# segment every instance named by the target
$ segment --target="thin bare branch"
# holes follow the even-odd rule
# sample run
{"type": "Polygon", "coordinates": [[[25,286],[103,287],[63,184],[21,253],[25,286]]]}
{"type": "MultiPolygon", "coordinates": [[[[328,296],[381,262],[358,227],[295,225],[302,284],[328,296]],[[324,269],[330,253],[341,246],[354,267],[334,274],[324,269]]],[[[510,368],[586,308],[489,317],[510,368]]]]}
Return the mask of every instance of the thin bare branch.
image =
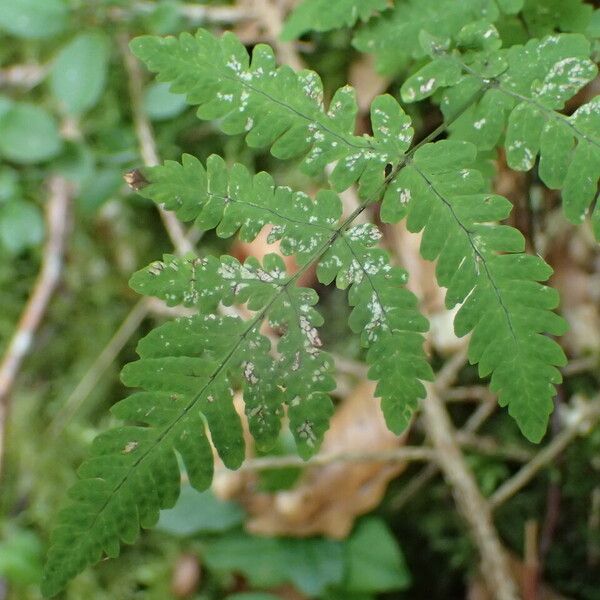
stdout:
{"type": "MultiPolygon", "coordinates": [[[[395,510],[400,510],[431,481],[432,481],[439,472],[439,468],[437,464],[433,463],[424,468],[409,481],[394,499],[391,506],[395,510]]],[[[494,411],[497,405],[494,397],[491,395],[490,400],[479,405],[466,422],[457,435],[459,440],[461,435],[467,435],[475,433],[485,421],[494,411]]]]}
{"type": "Polygon", "coordinates": [[[42,82],[48,73],[48,65],[32,64],[18,64],[10,66],[0,70],[0,88],[18,88],[24,91],[28,91],[42,82]]]}
{"type": "Polygon", "coordinates": [[[479,385],[474,385],[470,386],[456,386],[443,391],[441,395],[445,402],[477,402],[486,401],[491,398],[495,400],[494,396],[487,386],[479,385]]]}
{"type": "Polygon", "coordinates": [[[532,480],[540,470],[548,465],[584,430],[592,426],[600,417],[600,401],[596,400],[585,405],[579,406],[575,415],[569,421],[558,435],[529,462],[522,467],[517,473],[498,488],[489,499],[491,508],[495,509],[513,496],[532,480]]]}
{"type": "Polygon", "coordinates": [[[302,70],[305,66],[298,53],[294,44],[290,42],[285,42],[281,40],[280,35],[284,19],[281,4],[273,0],[254,0],[250,3],[246,2],[245,4],[250,4],[255,12],[255,16],[263,26],[268,39],[267,40],[275,49],[280,62],[289,65],[295,70],[302,70]]]}
{"type": "Polygon", "coordinates": [[[527,462],[533,458],[533,452],[526,448],[520,447],[516,445],[499,445],[494,438],[490,436],[480,436],[464,431],[458,431],[456,436],[460,446],[480,453],[485,455],[501,457],[512,461],[523,462],[527,462]]]}
{"type": "Polygon", "coordinates": [[[562,374],[567,377],[591,370],[597,370],[600,365],[600,357],[596,355],[589,355],[569,361],[570,362],[561,369],[562,374]]]}
{"type": "MultiPolygon", "coordinates": [[[[129,39],[127,33],[121,32],[118,36],[118,42],[128,77],[128,82],[134,125],[142,159],[146,166],[156,166],[160,162],[152,127],[143,107],[143,79],[139,63],[135,57],[130,51],[128,45],[129,39]]],[[[178,254],[185,254],[195,250],[187,237],[181,224],[174,213],[159,208],[161,218],[171,241],[178,254]]]]}
{"type": "Polygon", "coordinates": [[[297,455],[259,457],[246,460],[238,471],[258,471],[276,468],[287,468],[294,467],[305,468],[328,465],[332,463],[343,462],[383,462],[428,461],[433,460],[435,454],[431,448],[406,446],[380,452],[319,454],[306,461],[297,455]]]}
{"type": "MultiPolygon", "coordinates": [[[[137,302],[132,308],[110,340],[73,390],[50,426],[51,434],[56,438],[85,401],[105,372],[151,310],[157,310],[155,299],[145,298],[137,302]]],[[[142,159],[146,166],[153,166],[159,164],[159,156],[151,125],[143,109],[143,80],[139,64],[128,48],[128,35],[123,32],[118,35],[118,43],[128,77],[128,86],[130,95],[134,125],[142,159]]],[[[160,215],[173,246],[179,255],[195,250],[193,244],[185,233],[181,224],[174,214],[159,208],[160,215]]]]}
{"type": "Polygon", "coordinates": [[[34,336],[45,314],[51,298],[60,280],[62,269],[67,228],[69,206],[72,194],[72,188],[65,178],[58,176],[53,176],[48,183],[49,198],[46,207],[46,218],[47,236],[42,255],[42,265],[31,294],[26,304],[0,365],[0,468],[1,470],[5,440],[5,434],[10,403],[11,391],[23,361],[32,344],[34,336]]]}
{"type": "MultiPolygon", "coordinates": [[[[469,526],[471,536],[477,547],[481,558],[481,572],[490,593],[499,600],[518,600],[517,587],[510,570],[507,556],[493,524],[490,508],[478,487],[473,474],[467,465],[458,444],[456,432],[435,387],[429,384],[427,398],[422,402],[423,420],[426,431],[436,452],[437,461],[445,478],[451,489],[458,509],[469,526]]],[[[445,377],[450,378],[452,369],[449,367],[445,377]]],[[[448,363],[458,362],[451,359],[448,363]]]]}
{"type": "Polygon", "coordinates": [[[52,437],[58,438],[66,425],[79,409],[95,388],[102,377],[135,332],[149,312],[150,299],[145,298],[138,301],[133,307],[104,348],[70,394],[50,425],[49,430],[52,437]]]}
{"type": "MultiPolygon", "coordinates": [[[[190,21],[190,24],[204,24],[208,23],[217,24],[232,24],[253,19],[255,15],[250,6],[208,6],[199,4],[183,3],[176,3],[176,7],[180,15],[190,21]]],[[[123,21],[139,15],[147,15],[153,13],[160,5],[156,2],[138,1],[140,2],[133,2],[127,7],[111,7],[108,14],[110,18],[116,21],[123,21]]]]}

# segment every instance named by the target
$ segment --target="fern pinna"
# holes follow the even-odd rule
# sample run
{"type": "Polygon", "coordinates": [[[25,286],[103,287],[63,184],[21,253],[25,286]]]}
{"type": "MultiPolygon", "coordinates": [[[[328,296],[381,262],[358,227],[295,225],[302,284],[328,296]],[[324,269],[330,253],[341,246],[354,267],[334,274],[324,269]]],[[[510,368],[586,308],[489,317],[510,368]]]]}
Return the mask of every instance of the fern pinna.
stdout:
{"type": "MultiPolygon", "coordinates": [[[[169,305],[191,308],[194,316],[178,318],[155,329],[138,344],[139,360],[123,368],[123,383],[139,390],[114,406],[114,415],[135,425],[124,425],[98,436],[70,494],[72,505],[62,513],[52,540],[43,586],[45,595],[53,595],[87,565],[118,554],[121,541],[132,543],[142,527],[155,525],[160,509],[173,506],[180,490],[179,455],[192,485],[201,491],[211,484],[213,469],[212,444],[227,467],[237,469],[244,459],[243,429],[232,402],[234,390],[241,388],[249,427],[257,446],[265,451],[275,443],[285,411],[300,454],[307,458],[318,449],[334,408],[329,396],[335,385],[333,361],[321,345],[317,292],[297,285],[302,273],[315,265],[319,282],[348,290],[351,330],[359,334],[389,428],[397,433],[406,428],[432,375],[422,344],[429,324],[419,311],[416,297],[405,288],[407,276],[378,245],[381,235],[375,224],[355,222],[368,207],[379,203],[381,219],[392,224],[406,218],[409,230],[422,233],[421,254],[437,262],[436,273],[449,308],[459,305],[454,327],[459,337],[470,333],[469,356],[528,439],[538,442],[544,434],[565,355],[551,336],[563,334],[564,322],[555,312],[558,295],[544,284],[552,272],[540,257],[526,254],[524,238],[516,229],[497,223],[507,218],[511,204],[491,191],[489,182],[476,167],[503,138],[511,167],[528,170],[541,148],[540,175],[550,187],[564,187],[567,216],[578,219],[589,204],[598,173],[598,102],[592,102],[568,117],[556,111],[596,73],[585,38],[578,34],[561,34],[503,50],[496,28],[478,20],[435,38],[423,18],[415,25],[421,46],[410,55],[421,61],[402,87],[402,98],[409,103],[435,94],[446,119],[443,127],[415,145],[410,117],[390,94],[376,97],[370,111],[372,135],[356,135],[357,104],[354,90],[347,86],[338,90],[325,107],[322,83],[316,73],[277,65],[271,48],[260,43],[250,54],[232,33],[217,37],[204,30],[174,38],[143,37],[132,42],[132,50],[175,92],[184,94],[201,119],[215,120],[226,135],[244,134],[249,147],[267,148],[279,159],[299,158],[302,171],[321,178],[327,164],[336,163],[328,178],[331,186],[313,197],[275,184],[272,177],[211,155],[204,165],[190,154],[143,172],[149,183],[140,193],[203,230],[215,229],[218,236],[253,240],[266,225],[270,228],[269,241],[280,241],[281,253],[295,257],[299,270],[289,274],[278,254],[241,262],[230,256],[165,256],[131,277],[131,286],[141,294],[158,297],[169,305]],[[338,192],[357,184],[361,202],[350,216],[343,216],[338,192]],[[229,313],[221,308],[245,304],[249,313],[229,313]],[[263,333],[266,321],[277,335],[263,333]],[[434,141],[445,130],[448,138],[434,141]]],[[[363,39],[385,14],[385,3],[371,2],[363,11],[337,17],[342,27],[384,11],[362,30],[363,39]]],[[[290,38],[309,29],[302,14],[291,21],[286,34],[290,38]]],[[[514,14],[520,2],[490,2],[498,16],[507,5],[514,14]]],[[[308,15],[320,4],[306,1],[308,15]]],[[[317,30],[335,26],[326,21],[317,30]]]]}

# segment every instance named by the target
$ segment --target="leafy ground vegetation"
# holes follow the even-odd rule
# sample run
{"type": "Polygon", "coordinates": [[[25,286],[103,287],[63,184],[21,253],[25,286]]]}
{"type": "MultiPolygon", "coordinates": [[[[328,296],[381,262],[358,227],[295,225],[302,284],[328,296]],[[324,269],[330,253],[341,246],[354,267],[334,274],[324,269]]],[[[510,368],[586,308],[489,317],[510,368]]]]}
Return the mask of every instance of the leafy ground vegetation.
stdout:
{"type": "Polygon", "coordinates": [[[47,0],[0,0],[0,267],[2,306],[0,313],[0,598],[193,598],[207,600],[489,598],[600,598],[600,275],[598,181],[600,170],[600,108],[597,69],[600,9],[582,0],[266,0],[219,3],[47,0]]]}

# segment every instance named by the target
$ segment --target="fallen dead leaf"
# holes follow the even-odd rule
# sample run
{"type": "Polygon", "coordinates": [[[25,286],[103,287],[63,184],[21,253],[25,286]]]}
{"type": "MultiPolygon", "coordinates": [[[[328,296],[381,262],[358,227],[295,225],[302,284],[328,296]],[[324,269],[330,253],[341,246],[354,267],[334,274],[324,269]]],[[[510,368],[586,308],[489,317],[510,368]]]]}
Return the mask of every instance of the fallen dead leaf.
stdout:
{"type": "MultiPolygon", "coordinates": [[[[221,473],[217,478],[214,487],[216,495],[241,502],[250,514],[245,527],[253,533],[272,536],[285,535],[302,537],[322,534],[334,538],[344,538],[349,534],[357,517],[371,510],[379,504],[390,480],[394,478],[405,469],[406,464],[375,462],[360,463],[340,461],[323,466],[307,468],[298,485],[292,489],[273,493],[260,492],[256,490],[256,475],[248,473],[221,473]]],[[[374,397],[374,384],[367,382],[358,385],[353,392],[339,406],[333,417],[321,449],[321,453],[368,453],[393,449],[405,443],[406,436],[396,436],[389,431],[382,416],[379,400],[374,397]]],[[[238,399],[238,411],[241,403],[238,399]]]]}

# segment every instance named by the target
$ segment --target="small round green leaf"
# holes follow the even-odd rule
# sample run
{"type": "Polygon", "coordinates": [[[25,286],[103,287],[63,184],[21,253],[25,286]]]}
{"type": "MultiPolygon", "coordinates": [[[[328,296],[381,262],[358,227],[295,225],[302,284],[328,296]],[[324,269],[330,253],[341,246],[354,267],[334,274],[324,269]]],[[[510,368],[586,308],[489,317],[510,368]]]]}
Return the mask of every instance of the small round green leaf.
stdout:
{"type": "Polygon", "coordinates": [[[0,207],[0,242],[7,250],[13,254],[17,254],[41,242],[44,234],[44,223],[41,212],[37,206],[31,203],[23,201],[12,201],[0,207]]]}
{"type": "Polygon", "coordinates": [[[348,565],[345,586],[349,592],[363,592],[375,593],[407,588],[410,584],[410,575],[402,553],[394,537],[384,521],[377,518],[368,518],[360,522],[348,543],[347,555],[348,565]]]}
{"type": "Polygon", "coordinates": [[[188,485],[182,487],[181,492],[176,504],[173,508],[161,511],[160,519],[157,525],[157,529],[179,537],[194,535],[200,533],[212,533],[225,531],[241,524],[244,519],[244,512],[240,506],[233,502],[220,500],[213,495],[211,491],[199,492],[188,485]]]}
{"type": "Polygon", "coordinates": [[[185,96],[172,93],[169,89],[170,85],[166,83],[154,83],[145,90],[144,101],[144,108],[149,118],[156,121],[165,120],[172,118],[178,115],[185,109],[186,105],[185,96]]]}
{"type": "Polygon", "coordinates": [[[22,164],[30,164],[47,160],[57,155],[63,146],[56,121],[46,110],[33,104],[25,103],[20,103],[11,108],[0,121],[0,154],[10,161],[22,164]]]}
{"type": "Polygon", "coordinates": [[[1,118],[11,109],[14,104],[13,100],[8,97],[4,95],[0,95],[0,118],[1,118]]]}
{"type": "Polygon", "coordinates": [[[0,0],[0,28],[9,33],[18,37],[29,39],[44,38],[51,37],[61,32],[66,28],[69,18],[69,10],[64,0],[0,0]]]}
{"type": "Polygon", "coordinates": [[[16,198],[20,193],[20,188],[19,175],[17,171],[9,167],[0,168],[0,204],[16,198]]]}
{"type": "Polygon", "coordinates": [[[63,109],[70,114],[80,114],[90,109],[96,104],[102,93],[105,85],[107,65],[109,57],[109,45],[105,34],[99,31],[93,31],[79,34],[60,51],[55,61],[51,72],[50,85],[53,94],[63,109]]]}

